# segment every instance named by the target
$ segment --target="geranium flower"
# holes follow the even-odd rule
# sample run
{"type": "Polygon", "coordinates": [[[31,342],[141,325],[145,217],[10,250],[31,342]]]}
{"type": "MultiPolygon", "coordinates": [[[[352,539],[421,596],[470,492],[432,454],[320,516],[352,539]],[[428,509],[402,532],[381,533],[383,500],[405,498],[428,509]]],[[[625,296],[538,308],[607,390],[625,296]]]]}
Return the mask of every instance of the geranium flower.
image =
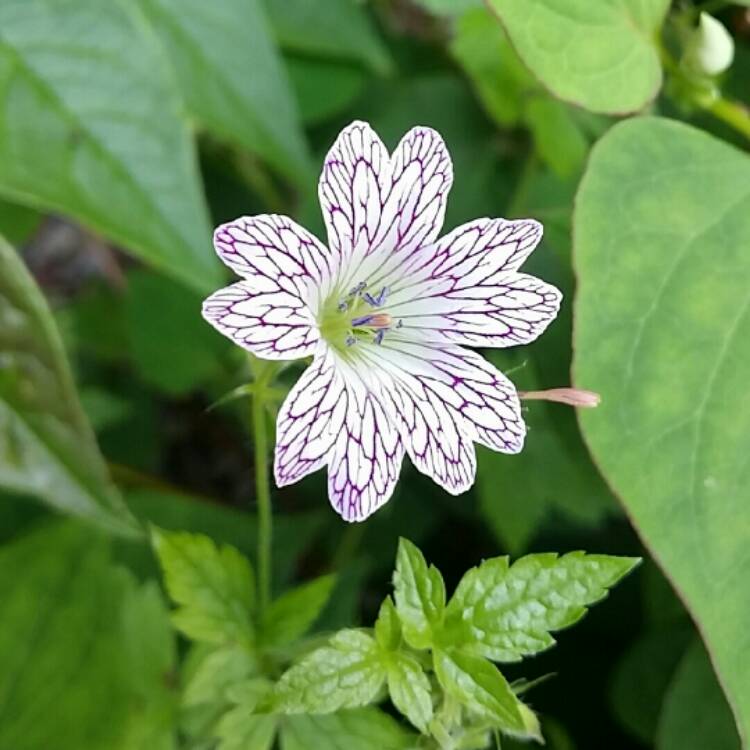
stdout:
{"type": "Polygon", "coordinates": [[[475,441],[504,454],[521,451],[526,433],[516,389],[505,376],[469,347],[505,347],[528,343],[537,338],[557,314],[562,294],[555,288],[517,270],[542,238],[542,226],[534,220],[479,219],[460,226],[438,240],[452,178],[452,163],[441,136],[430,128],[416,127],[406,134],[391,156],[369,124],[355,121],[342,131],[326,157],[318,193],[328,233],[328,247],[288,217],[277,215],[246,216],[216,229],[215,247],[220,259],[244,279],[211,295],[204,303],[203,316],[223,334],[261,359],[314,358],[288,395],[278,415],[274,469],[277,486],[288,485],[327,465],[330,504],[348,521],[363,521],[390,498],[406,451],[415,467],[454,495],[472,486],[476,472],[475,441]]]}

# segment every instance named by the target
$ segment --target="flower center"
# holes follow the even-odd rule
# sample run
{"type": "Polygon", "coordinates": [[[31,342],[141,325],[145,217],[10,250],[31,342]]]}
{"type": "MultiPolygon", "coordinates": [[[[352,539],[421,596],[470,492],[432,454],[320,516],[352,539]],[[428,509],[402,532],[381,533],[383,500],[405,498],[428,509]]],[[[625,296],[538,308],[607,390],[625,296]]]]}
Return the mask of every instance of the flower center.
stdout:
{"type": "Polygon", "coordinates": [[[321,334],[329,344],[341,351],[345,351],[359,342],[368,340],[380,345],[388,329],[401,327],[401,321],[395,321],[388,312],[382,309],[388,297],[389,289],[385,286],[375,294],[366,291],[367,285],[362,281],[351,289],[345,297],[334,295],[324,304],[318,318],[318,323],[321,334]]]}

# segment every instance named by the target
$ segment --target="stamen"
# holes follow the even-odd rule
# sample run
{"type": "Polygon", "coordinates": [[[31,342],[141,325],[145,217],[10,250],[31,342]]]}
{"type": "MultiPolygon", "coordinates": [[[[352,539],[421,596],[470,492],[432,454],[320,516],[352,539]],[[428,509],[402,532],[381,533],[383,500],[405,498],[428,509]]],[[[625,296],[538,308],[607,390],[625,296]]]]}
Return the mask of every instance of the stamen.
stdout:
{"type": "Polygon", "coordinates": [[[337,305],[337,310],[340,312],[346,312],[348,308],[346,301],[342,301],[337,305]]]}
{"type": "Polygon", "coordinates": [[[379,307],[383,305],[390,291],[389,287],[384,286],[381,290],[377,297],[373,297],[370,293],[365,293],[362,298],[369,304],[374,307],[379,307]]]}
{"type": "Polygon", "coordinates": [[[385,334],[386,330],[385,328],[380,328],[376,333],[374,338],[374,342],[375,344],[379,345],[381,344],[385,334]]]}
{"type": "Polygon", "coordinates": [[[359,282],[356,286],[351,289],[348,296],[354,296],[358,294],[363,291],[366,287],[366,282],[359,282]]]}
{"type": "Polygon", "coordinates": [[[346,337],[345,343],[347,347],[350,347],[355,344],[357,340],[355,336],[351,335],[350,335],[346,337]]]}
{"type": "Polygon", "coordinates": [[[369,324],[376,316],[372,315],[367,315],[365,316],[357,317],[351,321],[351,326],[355,328],[364,326],[369,324]]]}

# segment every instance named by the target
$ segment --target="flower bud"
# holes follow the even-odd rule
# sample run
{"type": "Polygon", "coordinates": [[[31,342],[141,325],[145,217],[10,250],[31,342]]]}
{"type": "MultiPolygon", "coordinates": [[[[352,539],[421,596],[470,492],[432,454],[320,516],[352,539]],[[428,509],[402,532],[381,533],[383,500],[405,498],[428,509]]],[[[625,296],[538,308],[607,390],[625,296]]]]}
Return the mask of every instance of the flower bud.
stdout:
{"type": "Polygon", "coordinates": [[[690,34],[686,43],[683,65],[696,73],[711,76],[716,76],[729,68],[734,58],[734,40],[723,24],[703,11],[700,15],[698,26],[690,34]]]}

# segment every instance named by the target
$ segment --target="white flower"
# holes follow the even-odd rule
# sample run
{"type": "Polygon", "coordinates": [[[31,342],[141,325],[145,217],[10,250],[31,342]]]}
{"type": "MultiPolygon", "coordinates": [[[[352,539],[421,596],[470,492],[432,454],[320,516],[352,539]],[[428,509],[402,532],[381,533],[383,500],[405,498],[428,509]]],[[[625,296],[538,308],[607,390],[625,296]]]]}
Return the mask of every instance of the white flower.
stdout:
{"type": "Polygon", "coordinates": [[[319,184],[319,196],[328,232],[328,247],[287,217],[276,215],[247,216],[219,227],[215,234],[216,252],[243,280],[213,294],[204,302],[203,316],[222,333],[260,358],[285,360],[313,356],[312,362],[288,395],[278,415],[274,474],[279,487],[290,484],[326,465],[331,505],[348,521],[362,521],[390,499],[406,452],[414,465],[453,495],[466,491],[474,482],[476,466],[474,441],[508,454],[520,452],[526,434],[516,390],[507,378],[475,352],[464,347],[507,347],[535,340],[557,315],[561,295],[556,288],[517,270],[542,237],[542,226],[532,220],[477,219],[438,239],[452,178],[452,161],[438,132],[422,126],[408,132],[391,156],[367,123],[355,122],[342,131],[327,156],[319,184]]]}

